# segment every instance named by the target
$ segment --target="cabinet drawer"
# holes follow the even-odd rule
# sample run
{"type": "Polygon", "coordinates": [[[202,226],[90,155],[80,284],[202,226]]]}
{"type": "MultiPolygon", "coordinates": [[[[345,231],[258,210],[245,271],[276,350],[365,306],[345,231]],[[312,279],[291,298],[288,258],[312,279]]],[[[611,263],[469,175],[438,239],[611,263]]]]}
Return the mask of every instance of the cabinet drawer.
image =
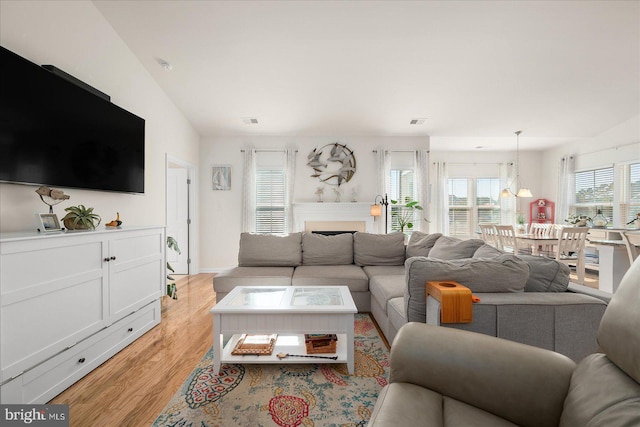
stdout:
{"type": "MultiPolygon", "coordinates": [[[[5,402],[3,397],[3,403],[45,403],[84,376],[160,322],[161,309],[159,299],[87,339],[28,371],[5,386],[15,389],[15,380],[21,381],[21,402],[5,402]]],[[[13,392],[8,394],[13,396],[17,394],[13,392]]]]}

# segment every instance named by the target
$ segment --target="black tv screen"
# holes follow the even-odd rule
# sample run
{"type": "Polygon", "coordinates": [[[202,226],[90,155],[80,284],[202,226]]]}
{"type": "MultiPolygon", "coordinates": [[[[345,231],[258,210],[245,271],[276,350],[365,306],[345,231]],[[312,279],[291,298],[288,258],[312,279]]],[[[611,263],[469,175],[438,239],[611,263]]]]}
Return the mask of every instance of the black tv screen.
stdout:
{"type": "Polygon", "coordinates": [[[18,183],[134,193],[144,193],[145,121],[105,99],[23,58],[0,46],[0,181],[18,183]]]}

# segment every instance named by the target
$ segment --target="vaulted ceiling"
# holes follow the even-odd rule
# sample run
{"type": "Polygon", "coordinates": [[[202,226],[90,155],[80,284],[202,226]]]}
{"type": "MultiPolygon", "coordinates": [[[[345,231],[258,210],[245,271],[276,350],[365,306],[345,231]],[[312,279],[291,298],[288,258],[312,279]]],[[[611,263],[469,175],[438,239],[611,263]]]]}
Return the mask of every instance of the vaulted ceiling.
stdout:
{"type": "Polygon", "coordinates": [[[201,135],[320,135],[342,137],[350,135],[431,135],[433,148],[451,149],[488,143],[493,148],[513,148],[513,131],[523,129],[521,148],[543,148],[578,138],[590,138],[640,113],[640,3],[636,1],[141,1],[93,1],[97,8],[201,135]],[[258,124],[246,125],[242,118],[258,118],[258,124]],[[426,118],[423,125],[410,125],[413,118],[426,118]],[[170,72],[159,65],[163,60],[172,65],[170,72]]]}

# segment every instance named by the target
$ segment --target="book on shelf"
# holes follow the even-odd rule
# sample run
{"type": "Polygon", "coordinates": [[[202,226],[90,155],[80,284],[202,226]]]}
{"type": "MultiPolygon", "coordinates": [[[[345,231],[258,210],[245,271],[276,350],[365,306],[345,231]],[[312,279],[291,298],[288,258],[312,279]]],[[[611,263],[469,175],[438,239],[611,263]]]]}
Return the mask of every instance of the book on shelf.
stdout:
{"type": "Polygon", "coordinates": [[[271,355],[277,339],[277,334],[242,334],[231,353],[233,355],[271,355]]]}

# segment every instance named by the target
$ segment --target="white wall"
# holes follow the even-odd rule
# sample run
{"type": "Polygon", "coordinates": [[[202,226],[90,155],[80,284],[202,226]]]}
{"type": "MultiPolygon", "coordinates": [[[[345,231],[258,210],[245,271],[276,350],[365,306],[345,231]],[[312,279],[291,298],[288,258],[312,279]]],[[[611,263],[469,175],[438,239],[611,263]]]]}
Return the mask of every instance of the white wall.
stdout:
{"type": "MultiPolygon", "coordinates": [[[[351,189],[357,190],[357,200],[364,202],[373,201],[377,193],[377,179],[374,149],[385,148],[392,150],[429,149],[429,137],[380,137],[352,136],[338,137],[334,136],[316,137],[265,136],[221,137],[203,138],[200,148],[200,170],[201,240],[200,251],[201,271],[214,271],[237,264],[238,245],[241,227],[242,173],[242,162],[241,149],[245,148],[270,149],[297,148],[294,202],[316,202],[315,190],[321,185],[317,179],[310,177],[312,170],[307,165],[307,156],[313,149],[336,142],[347,145],[354,153],[357,163],[357,171],[350,182],[340,186],[343,195],[341,199],[344,204],[351,200],[351,189]],[[211,191],[211,165],[232,165],[232,191],[211,191]]],[[[335,201],[331,186],[325,186],[324,199],[327,203],[335,201]]]]}
{"type": "MultiPolygon", "coordinates": [[[[559,165],[560,159],[566,155],[573,155],[575,159],[575,166],[577,170],[609,165],[618,165],[625,162],[636,161],[640,160],[640,114],[590,139],[577,139],[573,142],[545,151],[542,158],[542,184],[549,192],[549,200],[557,200],[557,189],[559,165]]],[[[616,227],[622,225],[614,223],[616,227]]]]}
{"type": "MultiPolygon", "coordinates": [[[[199,136],[90,1],[5,1],[0,3],[0,45],[38,64],[52,64],[111,96],[112,102],[130,111],[146,120],[145,179],[145,195],[134,195],[71,189],[63,189],[72,198],[55,207],[55,212],[61,219],[67,206],[81,204],[92,206],[103,219],[103,223],[115,218],[116,211],[120,212],[125,225],[165,225],[165,154],[169,153],[192,164],[198,164],[199,136]]],[[[34,214],[47,211],[48,207],[42,203],[35,192],[37,187],[13,184],[0,184],[0,232],[34,230],[36,223],[34,214]]]]}

